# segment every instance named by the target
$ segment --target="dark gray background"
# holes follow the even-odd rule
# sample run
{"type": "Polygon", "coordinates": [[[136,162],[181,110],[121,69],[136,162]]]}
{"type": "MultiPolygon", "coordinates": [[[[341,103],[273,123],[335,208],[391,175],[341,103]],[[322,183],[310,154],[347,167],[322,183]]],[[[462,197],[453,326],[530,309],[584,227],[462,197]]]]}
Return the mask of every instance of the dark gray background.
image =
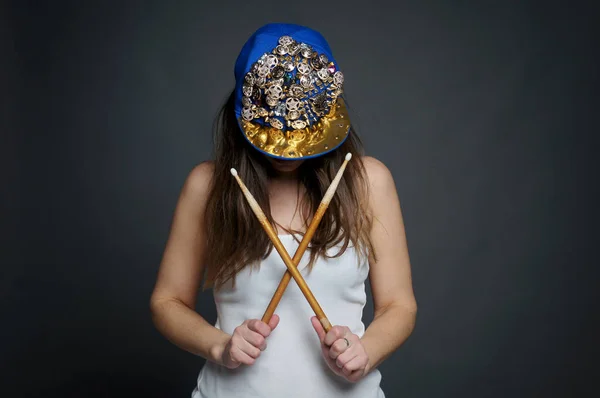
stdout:
{"type": "MultiPolygon", "coordinates": [[[[596,243],[594,199],[596,178],[591,161],[597,129],[597,42],[593,25],[599,15],[589,3],[447,1],[375,3],[320,1],[274,2],[37,2],[24,1],[2,6],[2,133],[2,274],[0,278],[2,397],[174,397],[189,396],[203,361],[174,347],[153,329],[147,305],[179,191],[190,168],[210,155],[210,127],[216,111],[233,84],[233,62],[246,38],[263,23],[285,21],[309,25],[325,34],[347,79],[346,91],[353,108],[353,118],[370,154],[385,162],[394,174],[405,217],[419,310],[416,330],[407,343],[380,367],[387,397],[576,397],[596,381],[587,377],[595,364],[598,312],[592,243],[596,243]]],[[[213,321],[215,315],[210,292],[200,295],[199,310],[213,321]]],[[[366,309],[365,322],[372,320],[372,310],[366,309]]]]}

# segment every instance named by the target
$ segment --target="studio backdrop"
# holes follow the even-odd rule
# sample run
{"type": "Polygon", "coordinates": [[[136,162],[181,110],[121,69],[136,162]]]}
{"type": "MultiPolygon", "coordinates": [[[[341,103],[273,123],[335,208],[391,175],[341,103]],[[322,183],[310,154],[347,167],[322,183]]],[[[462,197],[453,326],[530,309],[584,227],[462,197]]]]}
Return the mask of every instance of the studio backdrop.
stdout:
{"type": "MultiPolygon", "coordinates": [[[[590,382],[593,324],[597,319],[595,281],[587,271],[593,236],[592,167],[585,159],[592,152],[590,114],[599,73],[593,59],[594,11],[590,5],[522,2],[303,2],[171,2],[153,1],[17,2],[3,6],[2,19],[6,127],[2,133],[2,267],[0,280],[2,397],[189,397],[204,361],[175,347],[152,327],[149,300],[179,192],[190,169],[211,156],[213,119],[234,83],[233,64],[247,36],[267,22],[289,22],[310,26],[326,36],[343,71],[350,112],[369,155],[383,161],[393,173],[404,215],[419,311],[415,331],[402,347],[381,365],[383,391],[390,397],[578,397],[590,382]]],[[[214,323],[216,315],[211,291],[199,292],[198,311],[214,323]]],[[[370,300],[363,319],[368,325],[373,316],[370,300]]]]}

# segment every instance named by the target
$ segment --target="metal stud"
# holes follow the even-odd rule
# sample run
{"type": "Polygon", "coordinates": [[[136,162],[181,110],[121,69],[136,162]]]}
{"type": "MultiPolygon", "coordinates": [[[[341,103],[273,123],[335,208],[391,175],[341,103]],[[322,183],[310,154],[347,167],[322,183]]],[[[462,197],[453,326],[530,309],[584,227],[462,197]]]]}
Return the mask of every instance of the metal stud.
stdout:
{"type": "Polygon", "coordinates": [[[287,36],[281,36],[278,41],[279,44],[283,46],[288,46],[295,42],[294,41],[292,37],[285,35],[287,36]]]}
{"type": "Polygon", "coordinates": [[[272,118],[274,119],[270,119],[270,125],[275,128],[281,130],[284,126],[282,122],[278,119],[272,118]]]}

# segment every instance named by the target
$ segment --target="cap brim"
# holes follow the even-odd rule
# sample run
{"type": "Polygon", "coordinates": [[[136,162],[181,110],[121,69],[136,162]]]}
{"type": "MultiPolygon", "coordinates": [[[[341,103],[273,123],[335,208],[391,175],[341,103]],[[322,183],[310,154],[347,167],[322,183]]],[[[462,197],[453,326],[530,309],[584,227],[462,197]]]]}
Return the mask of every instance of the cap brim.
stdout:
{"type": "Polygon", "coordinates": [[[270,126],[238,118],[238,122],[244,136],[253,147],[265,155],[278,159],[289,160],[298,160],[318,157],[335,150],[344,143],[350,132],[351,125],[347,109],[342,97],[338,97],[329,114],[320,118],[318,123],[304,129],[283,131],[270,126]]]}

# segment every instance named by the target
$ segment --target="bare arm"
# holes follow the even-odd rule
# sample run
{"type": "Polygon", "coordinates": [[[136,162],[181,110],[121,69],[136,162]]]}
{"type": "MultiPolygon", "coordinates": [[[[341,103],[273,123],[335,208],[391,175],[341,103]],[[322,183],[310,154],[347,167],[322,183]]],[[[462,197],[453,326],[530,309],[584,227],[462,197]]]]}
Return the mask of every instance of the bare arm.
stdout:
{"type": "Polygon", "coordinates": [[[417,307],[413,291],[409,256],[400,205],[392,175],[382,163],[372,158],[364,158],[370,185],[370,205],[374,218],[374,223],[371,234],[377,260],[370,258],[370,279],[374,304],[374,319],[365,332],[361,340],[369,358],[367,372],[377,366],[405,342],[412,332],[415,322],[417,307]]]}
{"type": "Polygon", "coordinates": [[[195,311],[196,297],[203,273],[206,232],[203,225],[204,211],[213,173],[213,166],[209,163],[203,163],[193,169],[186,180],[178,201],[173,220],[170,233],[160,267],[155,287],[150,300],[150,307],[153,321],[157,329],[169,340],[182,349],[216,363],[221,363],[221,356],[223,348],[231,336],[214,327],[195,311]]]}
{"type": "Polygon", "coordinates": [[[406,340],[413,330],[416,314],[416,301],[413,294],[410,265],[402,216],[394,182],[390,172],[383,164],[374,158],[363,158],[369,184],[369,204],[374,220],[371,237],[377,259],[371,253],[370,262],[370,278],[373,295],[375,311],[374,319],[361,338],[352,332],[347,326],[336,325],[326,334],[316,317],[312,317],[313,326],[321,341],[323,355],[330,369],[335,373],[352,382],[358,381],[376,367],[400,346],[406,340]]]}

